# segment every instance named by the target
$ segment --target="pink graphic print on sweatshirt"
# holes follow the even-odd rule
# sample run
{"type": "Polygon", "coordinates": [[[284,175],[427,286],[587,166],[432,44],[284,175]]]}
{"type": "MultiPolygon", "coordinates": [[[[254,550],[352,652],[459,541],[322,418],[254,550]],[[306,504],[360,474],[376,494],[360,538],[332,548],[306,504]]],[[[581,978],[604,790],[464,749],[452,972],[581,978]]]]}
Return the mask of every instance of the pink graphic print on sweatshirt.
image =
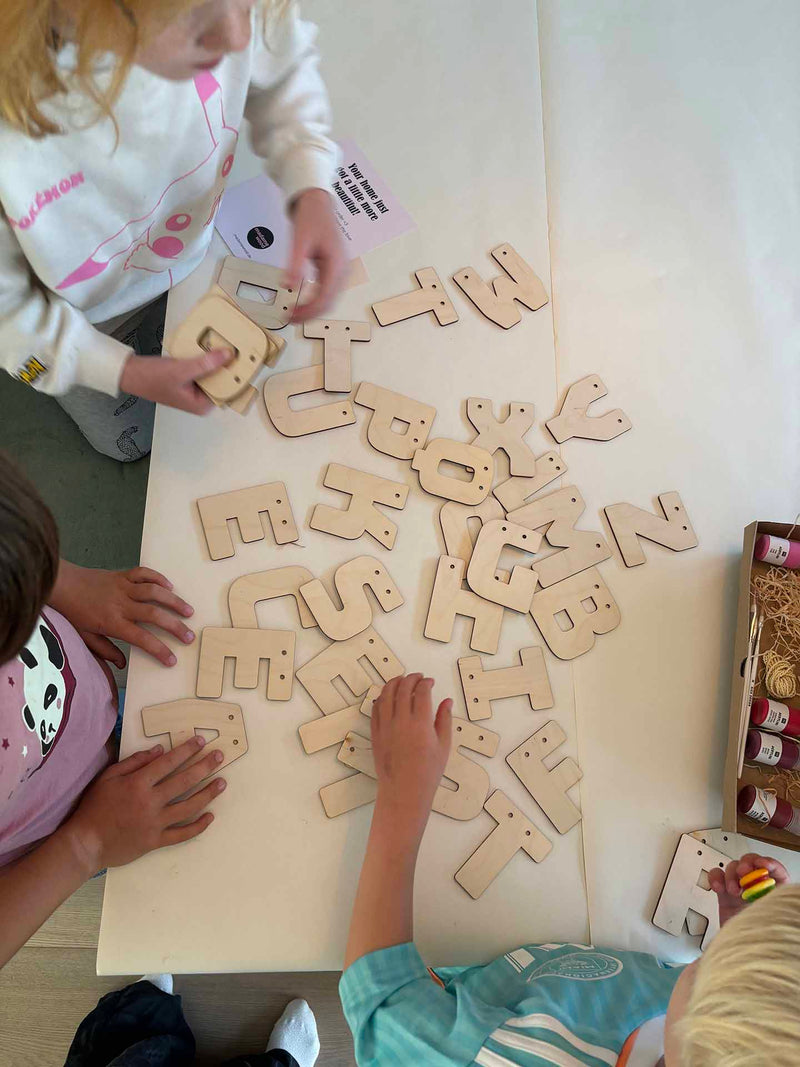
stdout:
{"type": "Polygon", "coordinates": [[[101,243],[83,263],[60,282],[56,289],[63,290],[101,274],[116,257],[125,256],[122,269],[139,269],[157,273],[169,270],[170,265],[213,219],[233,163],[238,131],[226,124],[220,85],[211,72],[204,72],[194,78],[195,89],[204,112],[210,140],[210,147],[206,155],[192,168],[170,182],[147,214],[131,221],[101,243]]]}

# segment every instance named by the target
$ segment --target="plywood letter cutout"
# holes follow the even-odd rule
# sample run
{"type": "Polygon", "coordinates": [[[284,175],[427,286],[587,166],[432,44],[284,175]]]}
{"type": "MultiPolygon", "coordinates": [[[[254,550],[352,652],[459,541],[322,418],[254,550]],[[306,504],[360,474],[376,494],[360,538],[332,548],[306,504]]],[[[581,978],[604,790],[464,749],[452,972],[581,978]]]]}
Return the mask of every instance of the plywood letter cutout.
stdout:
{"type": "Polygon", "coordinates": [[[485,599],[523,613],[529,611],[537,582],[537,572],[525,566],[515,565],[507,582],[502,581],[498,572],[500,556],[504,547],[511,546],[532,554],[537,553],[541,540],[541,534],[504,519],[496,519],[485,523],[480,530],[467,571],[467,580],[472,591],[485,599]]]}
{"type": "Polygon", "coordinates": [[[508,455],[510,474],[531,477],[537,472],[537,460],[530,447],[522,438],[534,423],[534,404],[515,401],[509,402],[507,418],[501,422],[495,419],[491,400],[484,398],[468,398],[467,403],[467,417],[478,433],[472,444],[485,449],[493,455],[498,450],[503,450],[508,455]]]}
{"type": "Polygon", "coordinates": [[[568,466],[557,453],[552,451],[544,454],[536,459],[536,473],[531,477],[512,477],[494,487],[493,492],[507,513],[522,506],[526,500],[553,481],[567,472],[568,466]]]}
{"type": "Polygon", "coordinates": [[[732,858],[684,833],[680,840],[652,920],[654,925],[676,936],[680,934],[686,921],[692,932],[701,932],[692,912],[708,920],[700,948],[704,950],[719,930],[719,909],[717,896],[711,889],[701,887],[700,882],[702,875],[715,868],[724,868],[732,858]]]}
{"type": "Polygon", "coordinates": [[[387,549],[393,549],[397,535],[397,526],[374,506],[378,503],[401,510],[405,507],[409,489],[407,485],[347,467],[337,463],[330,463],[323,482],[324,487],[351,495],[351,500],[344,510],[318,504],[314,509],[310,523],[311,528],[347,539],[357,539],[367,532],[387,549]]]}
{"type": "MultiPolygon", "coordinates": [[[[215,730],[218,736],[209,744],[223,753],[223,761],[209,773],[215,775],[222,769],[249,751],[241,707],[236,704],[194,699],[190,698],[147,706],[141,710],[144,736],[153,737],[169,734],[170,748],[175,748],[194,737],[199,730],[215,730]]],[[[202,750],[183,766],[189,766],[202,758],[206,750],[202,750]]]]}
{"type": "Polygon", "coordinates": [[[521,665],[507,668],[484,670],[479,656],[464,657],[457,661],[466,707],[470,720],[476,721],[492,718],[492,701],[527,694],[532,710],[541,710],[552,707],[554,702],[542,649],[537,645],[519,650],[521,665]]]}
{"type": "Polygon", "coordinates": [[[281,544],[297,541],[299,536],[290,505],[285,484],[280,481],[214,495],[198,499],[197,503],[203,529],[211,558],[217,560],[233,556],[235,551],[228,524],[229,520],[237,520],[242,540],[247,543],[264,539],[265,531],[261,515],[267,513],[276,543],[281,544]]]}
{"type": "Polygon", "coordinates": [[[483,806],[498,824],[455,875],[455,879],[472,898],[478,899],[506,865],[520,849],[536,862],[540,862],[551,852],[552,844],[541,832],[501,790],[495,790],[483,806]]]}
{"type": "Polygon", "coordinates": [[[367,439],[373,448],[383,453],[402,460],[410,460],[418,449],[426,445],[436,413],[436,409],[406,396],[364,381],[358,387],[355,398],[357,404],[372,409],[373,413],[367,427],[367,439]],[[393,429],[392,425],[395,420],[405,424],[406,429],[399,432],[393,429]]]}
{"type": "Polygon", "coordinates": [[[595,635],[605,634],[616,628],[621,620],[619,609],[612,595],[596,568],[590,568],[572,576],[534,594],[530,612],[552,653],[561,659],[570,660],[588,652],[595,645],[595,635]],[[559,624],[558,616],[562,611],[566,614],[571,625],[566,631],[559,624]]]}
{"type": "Polygon", "coordinates": [[[563,550],[537,560],[536,569],[540,584],[544,587],[550,586],[611,557],[612,553],[604,537],[597,531],[575,530],[575,524],[585,510],[585,502],[576,486],[566,486],[509,513],[510,520],[530,529],[538,529],[548,525],[545,535],[549,544],[563,550]]]}
{"type": "Polygon", "coordinates": [[[184,359],[193,358],[213,349],[228,349],[235,355],[231,363],[198,380],[198,384],[215,404],[222,405],[232,402],[247,390],[251,381],[273,351],[266,333],[224,297],[214,295],[204,297],[191,310],[186,318],[165,342],[165,348],[173,358],[184,359]]]}
{"type": "Polygon", "coordinates": [[[484,501],[491,491],[494,466],[493,458],[489,452],[473,445],[444,438],[431,440],[426,447],[415,452],[411,464],[418,473],[421,487],[430,494],[450,499],[466,505],[474,506],[484,501]],[[447,461],[464,467],[473,476],[469,482],[439,473],[439,466],[442,461],[447,461]]]}
{"type": "Polygon", "coordinates": [[[432,311],[441,327],[458,321],[458,316],[435,269],[430,266],[414,271],[419,287],[407,293],[380,301],[372,305],[372,309],[380,325],[385,326],[428,312],[432,311]]]}
{"type": "Polygon", "coordinates": [[[313,580],[313,573],[302,566],[287,566],[241,576],[231,584],[228,600],[232,627],[241,628],[257,628],[258,624],[255,607],[258,602],[288,595],[293,596],[297,605],[301,626],[305,628],[315,627],[316,622],[299,593],[299,587],[313,580]]]}
{"type": "Polygon", "coordinates": [[[636,536],[642,537],[675,551],[682,551],[696,547],[698,541],[679,494],[673,491],[659,494],[658,499],[665,518],[627,503],[620,503],[604,507],[606,515],[626,566],[633,567],[646,563],[646,556],[636,536]]]}
{"type": "Polygon", "coordinates": [[[284,272],[281,268],[229,255],[223,262],[218,279],[219,286],[253,322],[267,329],[281,329],[288,324],[294,312],[303,282],[296,288],[283,288],[282,283],[284,272]],[[241,282],[275,291],[276,295],[273,304],[239,295],[241,282]]]}
{"type": "Polygon", "coordinates": [[[341,320],[317,319],[304,322],[304,337],[323,340],[324,390],[349,393],[352,387],[350,345],[352,341],[368,342],[371,338],[371,327],[369,323],[353,320],[341,320]]]}
{"type": "Polygon", "coordinates": [[[222,691],[224,660],[232,657],[235,661],[234,686],[238,688],[255,688],[258,684],[259,664],[262,659],[269,661],[268,677],[266,695],[269,700],[291,700],[294,667],[295,631],[217,627],[207,627],[202,631],[196,691],[198,697],[219,697],[222,691]]]}
{"type": "Polygon", "coordinates": [[[465,267],[454,274],[453,279],[481,313],[501,327],[508,329],[521,322],[521,314],[514,302],[517,301],[534,312],[549,301],[540,279],[510,244],[504,243],[491,250],[491,254],[509,277],[502,275],[493,280],[490,285],[484,282],[473,267],[465,267]]]}
{"type": "Polygon", "coordinates": [[[384,565],[373,557],[363,555],[343,564],[334,573],[333,582],[342,604],[341,608],[337,607],[332,598],[319,579],[313,579],[301,588],[301,595],[311,611],[320,629],[332,640],[343,641],[356,635],[371,625],[373,616],[371,606],[365,591],[365,586],[371,589],[383,611],[388,612],[400,607],[404,602],[402,595],[384,565]]]}
{"type": "Polygon", "coordinates": [[[494,519],[504,519],[504,512],[497,500],[490,496],[476,507],[449,501],[443,504],[438,514],[447,556],[460,557],[467,565],[472,556],[474,544],[468,525],[470,518],[477,518],[483,524],[494,519]]]}
{"type": "Polygon", "coordinates": [[[324,369],[322,363],[269,376],[264,387],[264,399],[267,412],[275,428],[284,436],[296,437],[352,424],[356,421],[352,403],[346,398],[297,411],[291,408],[289,401],[292,396],[322,390],[324,386],[324,369]]]}
{"type": "Polygon", "coordinates": [[[297,671],[297,678],[323,713],[329,714],[356,702],[373,684],[373,680],[361,664],[360,660],[365,659],[372,665],[384,682],[404,673],[403,666],[383,639],[372,627],[346,641],[333,643],[297,671]],[[333,684],[335,678],[342,678],[352,693],[352,700],[344,699],[333,684]]]}
{"type": "Polygon", "coordinates": [[[377,782],[364,774],[356,773],[321,788],[319,794],[326,814],[330,819],[370,803],[375,800],[377,793],[377,782]]]}
{"type": "Polygon", "coordinates": [[[349,733],[370,734],[370,723],[362,713],[360,702],[340,710],[308,721],[299,727],[299,734],[302,746],[307,754],[313,754],[323,749],[343,742],[349,733]]]}
{"type": "Polygon", "coordinates": [[[570,757],[563,759],[551,769],[545,768],[544,759],[566,741],[566,734],[555,721],[549,721],[506,757],[506,761],[560,834],[566,834],[581,818],[580,808],[567,796],[567,791],[581,780],[582,773],[576,762],[570,757]]]}
{"type": "MultiPolygon", "coordinates": [[[[454,719],[451,750],[442,778],[454,782],[455,790],[442,783],[436,790],[431,810],[461,821],[473,819],[480,813],[490,788],[489,776],[485,769],[460,753],[459,748],[465,748],[489,757],[496,755],[500,739],[499,735],[461,719],[454,719]]],[[[355,733],[351,733],[345,738],[337,758],[346,765],[372,778],[376,776],[372,746],[368,739],[355,733]]]]}
{"type": "Polygon", "coordinates": [[[562,443],[575,437],[608,442],[630,429],[632,425],[626,414],[620,409],[615,409],[599,416],[590,417],[586,411],[593,402],[606,396],[608,391],[600,378],[596,375],[590,375],[571,385],[567,392],[559,414],[546,422],[546,426],[557,442],[562,443]]]}
{"type": "Polygon", "coordinates": [[[475,619],[470,640],[470,648],[493,655],[497,650],[503,618],[503,608],[500,604],[487,601],[462,585],[465,569],[464,561],[457,557],[441,556],[437,568],[424,633],[425,637],[446,643],[451,640],[456,615],[463,615],[475,619]]]}

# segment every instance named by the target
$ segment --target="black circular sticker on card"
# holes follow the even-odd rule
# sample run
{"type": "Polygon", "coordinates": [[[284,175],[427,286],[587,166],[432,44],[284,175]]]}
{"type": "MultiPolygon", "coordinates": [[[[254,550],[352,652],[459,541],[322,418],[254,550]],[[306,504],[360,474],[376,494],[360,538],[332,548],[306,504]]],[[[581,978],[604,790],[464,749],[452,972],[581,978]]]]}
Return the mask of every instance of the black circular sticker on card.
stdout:
{"type": "Polygon", "coordinates": [[[274,235],[271,230],[263,226],[255,226],[248,231],[247,236],[247,240],[250,245],[257,249],[267,249],[274,243],[274,235]]]}

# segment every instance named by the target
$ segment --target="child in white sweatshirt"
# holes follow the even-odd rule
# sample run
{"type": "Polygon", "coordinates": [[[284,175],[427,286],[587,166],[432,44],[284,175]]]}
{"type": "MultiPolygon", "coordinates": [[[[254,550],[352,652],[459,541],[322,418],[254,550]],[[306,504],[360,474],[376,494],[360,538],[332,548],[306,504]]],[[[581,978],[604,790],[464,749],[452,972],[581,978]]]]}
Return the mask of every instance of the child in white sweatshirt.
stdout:
{"type": "Polygon", "coordinates": [[[296,311],[296,320],[317,316],[336,294],[345,261],[328,190],[338,155],[329,135],[329,107],[314,45],[315,27],[299,19],[295,3],[278,0],[178,0],[167,5],[151,0],[64,0],[51,4],[4,0],[0,21],[0,161],[0,366],[38,391],[54,395],[96,449],[119,460],[137,459],[149,450],[155,401],[201,415],[211,408],[195,381],[226,360],[226,353],[211,352],[195,360],[153,359],[160,347],[166,291],[200,264],[210,242],[215,214],[230,174],[243,116],[249,120],[253,147],[285,192],[295,231],[286,284],[297,283],[306,259],[316,264],[320,283],[316,297],[296,311]]]}

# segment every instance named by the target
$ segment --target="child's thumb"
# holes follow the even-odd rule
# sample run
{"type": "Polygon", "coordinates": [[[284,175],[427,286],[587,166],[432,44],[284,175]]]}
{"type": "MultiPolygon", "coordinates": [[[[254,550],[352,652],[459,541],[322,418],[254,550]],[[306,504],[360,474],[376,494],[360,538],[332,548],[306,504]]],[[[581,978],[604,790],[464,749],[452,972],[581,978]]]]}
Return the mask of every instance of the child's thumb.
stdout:
{"type": "Polygon", "coordinates": [[[446,698],[438,707],[434,725],[439,740],[443,743],[450,743],[452,727],[452,711],[453,703],[452,699],[446,698]]]}
{"type": "Polygon", "coordinates": [[[235,356],[230,349],[215,349],[200,356],[194,357],[185,361],[185,380],[189,381],[199,379],[230,363],[235,356]]]}

